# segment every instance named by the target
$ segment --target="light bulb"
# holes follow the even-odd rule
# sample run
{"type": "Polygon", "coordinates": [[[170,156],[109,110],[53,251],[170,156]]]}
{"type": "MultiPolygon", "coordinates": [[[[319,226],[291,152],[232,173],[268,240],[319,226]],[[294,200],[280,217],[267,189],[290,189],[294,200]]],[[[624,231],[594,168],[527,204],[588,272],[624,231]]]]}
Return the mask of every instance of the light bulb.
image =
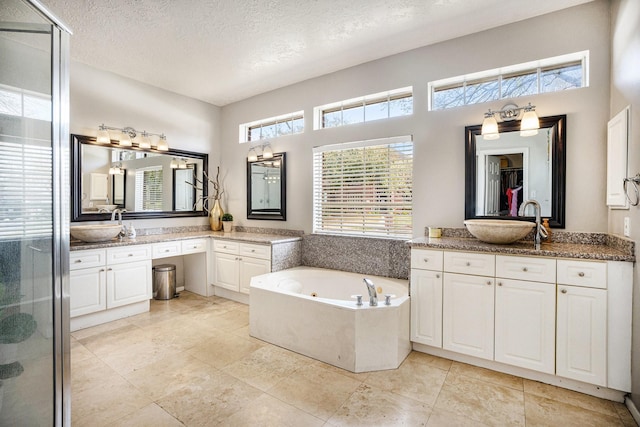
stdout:
{"type": "Polygon", "coordinates": [[[102,125],[101,125],[98,132],[97,133],[96,139],[97,143],[104,144],[110,144],[111,142],[110,135],[107,129],[102,125]]]}
{"type": "Polygon", "coordinates": [[[138,145],[140,149],[150,149],[151,147],[151,143],[147,133],[143,132],[140,138],[139,137],[138,145]]]}
{"type": "Polygon", "coordinates": [[[271,147],[270,144],[267,143],[263,149],[263,151],[262,155],[264,159],[268,159],[273,158],[273,152],[271,147]]]}
{"type": "Polygon", "coordinates": [[[168,143],[164,134],[163,134],[160,136],[160,140],[158,141],[157,148],[158,151],[168,151],[169,149],[168,143]]]}
{"type": "Polygon", "coordinates": [[[493,114],[486,114],[482,126],[481,134],[485,140],[494,140],[499,138],[498,124],[493,114]]]}
{"type": "Polygon", "coordinates": [[[130,135],[126,132],[122,132],[120,137],[119,144],[121,146],[132,146],[132,143],[130,135]]]}
{"type": "Polygon", "coordinates": [[[250,162],[254,162],[258,160],[257,154],[254,148],[251,148],[248,154],[247,160],[250,162]]]}
{"type": "Polygon", "coordinates": [[[539,120],[537,115],[534,110],[530,110],[525,112],[521,121],[521,129],[520,136],[532,136],[538,134],[539,124],[539,120]]]}

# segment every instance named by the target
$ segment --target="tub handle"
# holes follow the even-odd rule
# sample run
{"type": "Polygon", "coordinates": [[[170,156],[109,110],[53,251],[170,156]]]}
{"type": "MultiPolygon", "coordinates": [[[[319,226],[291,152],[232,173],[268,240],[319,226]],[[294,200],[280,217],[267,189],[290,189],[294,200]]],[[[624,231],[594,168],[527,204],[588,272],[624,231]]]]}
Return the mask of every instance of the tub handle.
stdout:
{"type": "Polygon", "coordinates": [[[361,306],[363,305],[362,300],[362,295],[352,295],[351,297],[356,299],[356,304],[357,306],[361,306]]]}
{"type": "Polygon", "coordinates": [[[389,294],[385,294],[385,305],[389,306],[390,304],[391,306],[391,298],[395,295],[389,294]]]}

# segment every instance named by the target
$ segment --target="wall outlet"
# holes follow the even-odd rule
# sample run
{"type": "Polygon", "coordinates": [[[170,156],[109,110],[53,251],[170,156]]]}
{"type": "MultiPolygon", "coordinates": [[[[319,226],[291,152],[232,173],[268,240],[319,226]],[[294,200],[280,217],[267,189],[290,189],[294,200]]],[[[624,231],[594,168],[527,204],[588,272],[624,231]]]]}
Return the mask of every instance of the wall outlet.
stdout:
{"type": "Polygon", "coordinates": [[[630,237],[630,218],[628,217],[624,217],[624,221],[623,232],[624,236],[629,237],[630,237]]]}

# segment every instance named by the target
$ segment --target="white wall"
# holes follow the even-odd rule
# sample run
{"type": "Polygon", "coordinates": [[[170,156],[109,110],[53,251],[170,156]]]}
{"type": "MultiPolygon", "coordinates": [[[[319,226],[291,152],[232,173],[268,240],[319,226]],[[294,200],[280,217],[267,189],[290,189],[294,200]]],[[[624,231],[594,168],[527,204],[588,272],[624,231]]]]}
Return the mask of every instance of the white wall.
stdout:
{"type": "Polygon", "coordinates": [[[567,230],[584,231],[607,231],[607,211],[604,204],[605,186],[606,123],[609,115],[609,9],[607,1],[598,1],[556,13],[403,53],[309,80],[222,107],[222,168],[226,174],[224,207],[234,215],[240,225],[312,230],[312,146],[397,135],[413,134],[415,146],[414,189],[414,234],[422,234],[425,226],[461,227],[464,217],[464,126],[480,123],[487,108],[498,109],[508,102],[500,101],[436,112],[427,112],[428,81],[584,50],[591,51],[590,88],[516,99],[517,105],[534,104],[540,116],[567,114],[567,230]],[[287,152],[287,222],[246,220],[246,175],[245,166],[248,144],[238,144],[238,126],[243,123],[302,109],[305,113],[305,133],[271,140],[275,152],[287,152]],[[311,131],[313,106],[411,85],[414,89],[414,116],[330,129],[311,131]],[[586,206],[590,208],[589,215],[583,214],[586,206]]]}
{"type": "MultiPolygon", "coordinates": [[[[219,151],[220,137],[220,108],[215,106],[141,83],[76,62],[72,62],[70,80],[70,129],[73,134],[95,136],[98,126],[103,123],[108,126],[121,127],[129,126],[154,133],[166,133],[170,148],[201,152],[209,154],[209,171],[214,170],[220,161],[219,151]]],[[[206,217],[145,220],[133,221],[137,228],[208,224],[206,217]]]]}
{"type": "MultiPolygon", "coordinates": [[[[637,0],[613,0],[611,9],[612,25],[612,59],[611,104],[610,119],[627,105],[631,105],[629,156],[629,166],[628,170],[630,177],[640,172],[640,76],[638,72],[640,68],[640,4],[637,0]]],[[[632,364],[632,399],[638,409],[640,407],[640,276],[638,268],[634,268],[632,364]]],[[[640,205],[626,210],[610,210],[609,215],[608,232],[623,235],[623,217],[629,217],[631,222],[631,237],[636,243],[636,255],[640,246],[640,205]]]]}

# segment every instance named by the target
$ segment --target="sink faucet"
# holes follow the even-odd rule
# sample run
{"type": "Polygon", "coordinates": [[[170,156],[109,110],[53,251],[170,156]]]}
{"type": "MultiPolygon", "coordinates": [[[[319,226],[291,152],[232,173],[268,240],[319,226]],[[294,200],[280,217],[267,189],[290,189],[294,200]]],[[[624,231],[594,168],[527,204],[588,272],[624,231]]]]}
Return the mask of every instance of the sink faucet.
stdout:
{"type": "Polygon", "coordinates": [[[127,231],[126,226],[122,225],[122,213],[127,211],[125,210],[127,209],[121,209],[117,208],[112,211],[111,221],[115,221],[117,215],[118,219],[118,223],[121,227],[121,231],[119,232],[118,237],[121,239],[127,236],[127,231]]]}
{"type": "Polygon", "coordinates": [[[519,209],[518,214],[520,216],[524,216],[525,210],[528,205],[532,205],[534,208],[536,227],[534,242],[536,250],[540,250],[541,238],[547,238],[547,233],[541,223],[541,208],[539,203],[535,200],[532,199],[530,200],[523,201],[519,209]]]}
{"type": "Polygon", "coordinates": [[[363,280],[367,287],[367,288],[369,295],[370,300],[369,305],[372,306],[377,306],[377,292],[375,287],[373,283],[370,279],[366,278],[363,279],[363,280]]]}

